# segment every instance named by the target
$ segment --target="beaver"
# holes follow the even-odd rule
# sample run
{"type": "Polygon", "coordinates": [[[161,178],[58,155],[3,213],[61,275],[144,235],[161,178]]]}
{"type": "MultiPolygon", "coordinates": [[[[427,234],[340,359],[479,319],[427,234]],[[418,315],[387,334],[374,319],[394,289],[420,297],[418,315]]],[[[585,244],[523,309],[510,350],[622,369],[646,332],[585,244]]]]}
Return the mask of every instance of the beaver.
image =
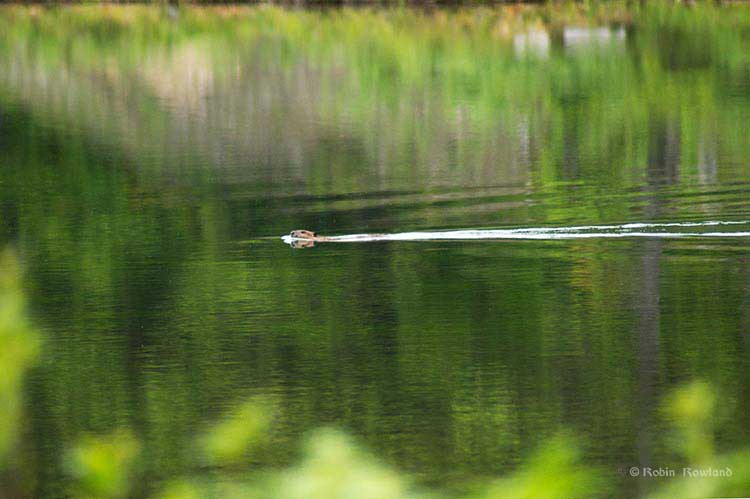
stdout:
{"type": "Polygon", "coordinates": [[[290,238],[289,244],[294,248],[299,248],[314,247],[317,241],[318,242],[332,241],[329,237],[317,235],[315,232],[307,230],[294,230],[290,232],[290,238]]]}
{"type": "Polygon", "coordinates": [[[289,236],[285,236],[284,240],[294,248],[300,248],[313,247],[316,243],[325,242],[338,243],[372,241],[381,241],[392,240],[393,235],[379,233],[357,234],[342,236],[323,236],[308,230],[295,230],[290,232],[289,236]]]}
{"type": "Polygon", "coordinates": [[[293,230],[290,234],[290,238],[305,240],[310,240],[314,241],[319,239],[315,232],[307,230],[293,230]]]}

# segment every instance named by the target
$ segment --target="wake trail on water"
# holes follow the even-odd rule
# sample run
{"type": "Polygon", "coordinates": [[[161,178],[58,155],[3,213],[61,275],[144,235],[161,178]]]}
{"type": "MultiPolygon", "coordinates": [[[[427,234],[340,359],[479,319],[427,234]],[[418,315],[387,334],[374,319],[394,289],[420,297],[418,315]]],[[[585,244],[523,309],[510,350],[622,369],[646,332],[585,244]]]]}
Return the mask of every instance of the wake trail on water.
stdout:
{"type": "MultiPolygon", "coordinates": [[[[599,238],[727,238],[750,237],[750,221],[706,221],[702,222],[672,222],[658,223],[642,222],[613,225],[596,225],[565,227],[536,227],[505,229],[474,229],[435,231],[420,231],[384,234],[357,234],[333,236],[319,236],[311,241],[320,242],[367,242],[390,241],[475,240],[525,239],[530,240],[588,239],[599,238]],[[730,227],[745,230],[725,230],[730,227]],[[716,231],[717,226],[725,229],[716,231]],[[703,231],[709,227],[711,231],[703,231]]],[[[287,244],[292,244],[296,241],[308,241],[306,239],[289,235],[281,237],[287,244]]]]}

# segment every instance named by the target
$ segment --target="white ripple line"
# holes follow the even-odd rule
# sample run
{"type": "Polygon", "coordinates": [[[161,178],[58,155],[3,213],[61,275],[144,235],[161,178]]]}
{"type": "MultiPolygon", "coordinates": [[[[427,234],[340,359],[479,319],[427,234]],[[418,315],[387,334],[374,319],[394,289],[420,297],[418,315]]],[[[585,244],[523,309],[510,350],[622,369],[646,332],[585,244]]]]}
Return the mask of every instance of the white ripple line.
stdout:
{"type": "MultiPolygon", "coordinates": [[[[643,238],[683,238],[687,237],[708,238],[725,238],[750,237],[750,232],[746,231],[724,232],[720,231],[708,232],[637,231],[633,229],[681,227],[708,227],[730,225],[750,225],[750,221],[709,221],[703,222],[641,223],[632,223],[617,225],[582,226],[568,227],[549,227],[506,229],[477,229],[469,230],[409,232],[386,234],[357,234],[326,237],[326,242],[357,242],[402,241],[512,239],[543,240],[568,239],[618,238],[638,237],[643,238]]],[[[281,237],[283,241],[289,244],[297,239],[288,235],[281,237]]]]}
{"type": "Polygon", "coordinates": [[[626,230],[644,228],[658,228],[681,227],[704,227],[726,225],[749,225],[750,221],[705,221],[703,222],[671,222],[661,223],[655,222],[651,223],[647,222],[641,222],[613,225],[597,225],[583,226],[563,227],[529,228],[509,229],[516,232],[534,232],[538,231],[551,232],[569,232],[591,230],[626,230]]]}

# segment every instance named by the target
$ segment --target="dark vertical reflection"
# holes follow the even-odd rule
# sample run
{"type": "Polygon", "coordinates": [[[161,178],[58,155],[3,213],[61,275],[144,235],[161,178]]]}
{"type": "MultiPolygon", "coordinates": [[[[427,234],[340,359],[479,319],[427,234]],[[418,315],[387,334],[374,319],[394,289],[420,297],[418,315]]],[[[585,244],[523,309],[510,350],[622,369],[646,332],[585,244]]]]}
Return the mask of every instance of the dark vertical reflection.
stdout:
{"type": "MultiPolygon", "coordinates": [[[[750,400],[750,258],[745,257],[740,260],[740,265],[742,265],[742,275],[744,283],[742,293],[742,299],[740,303],[740,330],[738,336],[738,343],[739,361],[738,372],[741,373],[741,379],[737,380],[741,393],[739,400],[750,400]]],[[[743,419],[743,421],[738,422],[740,427],[750,430],[750,411],[742,410],[739,417],[743,419]]]]}
{"type": "MultiPolygon", "coordinates": [[[[656,430],[656,411],[659,400],[659,358],[660,352],[661,300],[660,283],[663,240],[653,239],[644,242],[642,247],[640,283],[638,290],[637,308],[638,318],[638,376],[639,420],[638,455],[640,467],[653,466],[653,447],[658,440],[656,430]]],[[[680,155],[679,122],[651,122],[649,150],[649,163],[646,176],[646,190],[648,194],[644,214],[646,220],[657,220],[663,215],[663,207],[657,191],[660,186],[675,183],[678,178],[680,155]]],[[[642,480],[639,484],[642,488],[645,484],[642,480]]]]}
{"type": "MultiPolygon", "coordinates": [[[[647,184],[652,190],[656,185],[673,184],[679,180],[680,162],[680,127],[679,120],[665,118],[652,120],[650,124],[649,151],[649,163],[647,167],[647,184]]],[[[653,218],[662,214],[658,206],[648,203],[645,214],[653,218]]]]}
{"type": "Polygon", "coordinates": [[[658,240],[649,240],[644,243],[640,266],[641,270],[638,303],[637,301],[638,323],[638,390],[640,413],[638,452],[640,466],[652,466],[652,445],[655,440],[654,427],[654,419],[655,406],[658,402],[656,390],[659,378],[660,309],[660,262],[662,251],[662,242],[658,240]]]}

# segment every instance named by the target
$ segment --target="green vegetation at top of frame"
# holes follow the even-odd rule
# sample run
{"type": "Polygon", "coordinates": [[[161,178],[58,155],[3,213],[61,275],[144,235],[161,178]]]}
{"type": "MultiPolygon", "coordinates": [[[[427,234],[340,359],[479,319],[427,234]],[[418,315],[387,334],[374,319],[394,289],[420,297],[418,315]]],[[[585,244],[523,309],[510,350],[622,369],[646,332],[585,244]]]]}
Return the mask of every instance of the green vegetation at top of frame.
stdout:
{"type": "Polygon", "coordinates": [[[747,54],[730,50],[732,41],[744,40],[750,25],[750,5],[717,6],[707,3],[687,8],[666,3],[650,4],[643,7],[616,3],[524,5],[470,8],[422,10],[410,8],[342,8],[315,10],[288,9],[276,6],[236,7],[185,7],[175,11],[159,7],[142,6],[6,7],[0,8],[0,23],[3,27],[2,41],[26,40],[30,49],[39,44],[49,62],[69,62],[74,56],[78,64],[98,64],[114,56],[122,63],[150,47],[163,46],[167,48],[207,35],[239,43],[265,38],[283,41],[287,46],[281,57],[291,60],[298,56],[307,56],[331,63],[332,56],[366,56],[359,62],[382,76],[412,83],[454,75],[478,77],[507,68],[504,60],[513,56],[513,36],[544,29],[554,40],[564,26],[620,26],[632,29],[641,37],[672,37],[674,42],[687,33],[705,35],[700,46],[677,47],[681,50],[701,50],[704,54],[691,64],[705,63],[705,56],[717,57],[719,61],[732,65],[747,63],[747,54]]]}
{"type": "Polygon", "coordinates": [[[403,59],[415,48],[415,41],[426,50],[438,44],[448,52],[447,58],[463,54],[461,50],[468,44],[477,51],[475,55],[496,54],[499,47],[508,47],[511,36],[533,29],[543,29],[553,32],[565,25],[591,26],[624,25],[655,33],[665,28],[694,32],[698,29],[708,35],[732,35],[732,28],[750,25],[750,6],[739,4],[719,6],[709,3],[696,5],[690,8],[668,3],[649,4],[643,7],[615,2],[577,4],[571,3],[530,6],[521,5],[471,8],[421,10],[412,8],[336,8],[316,10],[289,9],[266,5],[251,7],[185,7],[176,11],[154,6],[116,6],[28,7],[11,5],[2,7],[0,19],[4,26],[4,38],[35,35],[41,39],[54,37],[59,41],[75,41],[83,46],[95,46],[101,55],[106,47],[117,48],[118,41],[137,50],[139,46],[159,42],[167,44],[206,34],[220,34],[240,40],[266,35],[293,41],[316,41],[315,47],[367,44],[374,50],[392,48],[392,56],[403,59]],[[459,42],[451,53],[447,42],[459,42]]]}
{"type": "MultiPolygon", "coordinates": [[[[230,80],[235,63],[253,60],[262,66],[290,71],[310,64],[321,77],[321,94],[314,104],[325,121],[346,111],[361,130],[371,129],[379,102],[394,108],[427,92],[443,102],[447,110],[460,113],[463,103],[472,103],[472,118],[478,123],[512,121],[520,114],[528,115],[533,126],[542,121],[558,123],[563,120],[562,108],[574,101],[582,110],[580,138],[584,160],[606,144],[624,141],[622,162],[612,168],[619,173],[626,164],[643,163],[647,153],[642,132],[649,116],[656,115],[668,120],[678,114],[695,126],[683,130],[684,151],[694,151],[716,115],[716,135],[730,145],[745,142],[731,139],[741,133],[720,107],[726,97],[721,89],[741,81],[750,62],[750,5],[717,6],[705,2],[689,8],[668,3],[628,6],[622,3],[586,3],[443,10],[349,8],[300,11],[272,6],[201,8],[181,8],[176,16],[163,7],[4,7],[0,12],[0,57],[9,61],[24,54],[49,73],[59,69],[79,76],[87,72],[115,82],[160,73],[178,83],[182,76],[174,66],[191,64],[211,74],[216,81],[230,80]],[[615,35],[599,41],[579,53],[563,51],[560,45],[564,30],[572,26],[608,27],[615,35]],[[540,52],[529,37],[543,36],[545,46],[540,52]],[[184,59],[169,59],[184,48],[184,59]]],[[[542,164],[548,165],[563,146],[562,138],[550,137],[550,150],[542,153],[542,164]]],[[[414,120],[400,117],[394,133],[408,133],[414,120]]],[[[430,148],[433,135],[423,129],[419,148],[430,148]]],[[[477,133],[491,138],[495,131],[489,126],[477,133]]],[[[747,102],[732,102],[736,109],[745,109],[747,102]]],[[[154,108],[153,102],[144,101],[138,108],[154,108]]],[[[116,127],[118,114],[112,111],[113,123],[116,127]]],[[[124,132],[113,127],[111,134],[124,132]]]]}
{"type": "MultiPolygon", "coordinates": [[[[750,6],[742,4],[723,6],[706,3],[687,8],[669,3],[657,3],[644,6],[614,3],[554,3],[541,6],[520,5],[470,8],[424,10],[411,8],[335,8],[316,10],[290,9],[267,5],[251,7],[186,7],[176,10],[153,6],[95,6],[43,7],[5,6],[0,9],[0,23],[3,27],[3,41],[19,38],[44,45],[48,58],[82,56],[80,63],[97,62],[114,54],[127,58],[129,51],[136,53],[146,47],[161,44],[168,46],[209,34],[240,42],[266,37],[283,40],[290,44],[306,43],[289,49],[287,56],[295,55],[293,48],[305,55],[323,54],[328,50],[339,51],[343,46],[354,52],[371,54],[367,64],[384,67],[389,76],[422,77],[455,71],[467,73],[485,68],[487,59],[512,55],[512,36],[534,30],[546,30],[554,36],[564,26],[626,26],[649,36],[679,37],[681,32],[690,33],[700,32],[708,37],[709,48],[717,37],[744,37],[750,22],[750,6]]],[[[731,60],[738,55],[717,50],[715,55],[731,60]]]]}

